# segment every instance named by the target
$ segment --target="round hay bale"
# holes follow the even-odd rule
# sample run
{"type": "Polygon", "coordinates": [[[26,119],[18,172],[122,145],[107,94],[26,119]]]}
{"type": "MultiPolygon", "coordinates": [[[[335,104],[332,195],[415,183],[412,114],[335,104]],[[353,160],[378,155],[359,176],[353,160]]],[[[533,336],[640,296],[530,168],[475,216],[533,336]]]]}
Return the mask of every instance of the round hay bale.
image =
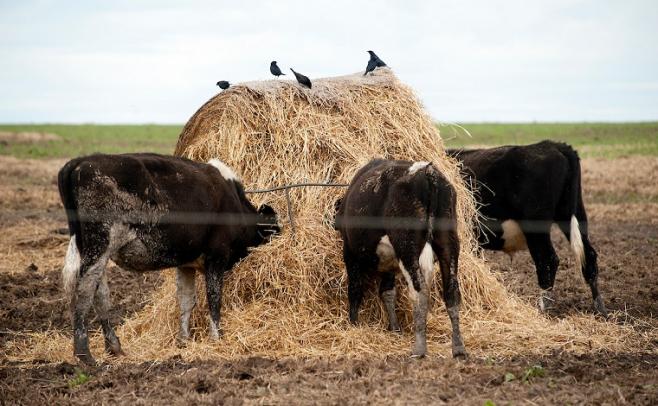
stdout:
{"type": "MultiPolygon", "coordinates": [[[[208,100],[189,120],[179,139],[175,154],[203,162],[218,157],[240,174],[247,189],[259,189],[310,181],[349,183],[356,170],[374,157],[432,161],[454,185],[458,194],[459,233],[461,238],[459,273],[462,295],[461,325],[466,348],[472,355],[503,356],[526,352],[546,352],[552,348],[575,350],[622,349],[635,336],[631,328],[598,322],[588,315],[574,315],[554,322],[540,315],[537,310],[507,292],[477,254],[471,226],[476,213],[473,197],[461,180],[456,162],[446,156],[439,133],[410,88],[401,83],[386,67],[369,76],[356,75],[314,80],[312,90],[299,87],[295,82],[276,80],[238,84],[208,100]]],[[[348,324],[346,278],[338,233],[331,226],[335,201],[346,189],[309,187],[290,190],[296,231],[293,235],[286,217],[285,192],[248,195],[255,205],[266,202],[276,208],[284,226],[281,235],[254,250],[225,277],[222,313],[224,335],[218,343],[207,339],[207,312],[203,279],[198,273],[198,303],[191,322],[193,339],[183,350],[175,346],[179,324],[174,272],[166,272],[162,287],[154,294],[151,304],[117,330],[128,356],[122,360],[157,360],[180,354],[187,358],[227,358],[241,355],[284,356],[330,356],[347,355],[379,356],[408,354],[413,340],[410,309],[405,288],[399,289],[398,310],[404,334],[386,332],[387,322],[375,288],[371,286],[362,306],[358,328],[348,324]]],[[[23,343],[15,343],[7,352],[18,359],[59,359],[71,357],[71,337],[43,333],[23,343]]],[[[432,305],[428,319],[428,351],[431,357],[450,355],[450,324],[440,296],[438,280],[433,291],[432,305]]],[[[98,332],[92,339],[92,352],[102,354],[102,339],[98,332]]]]}

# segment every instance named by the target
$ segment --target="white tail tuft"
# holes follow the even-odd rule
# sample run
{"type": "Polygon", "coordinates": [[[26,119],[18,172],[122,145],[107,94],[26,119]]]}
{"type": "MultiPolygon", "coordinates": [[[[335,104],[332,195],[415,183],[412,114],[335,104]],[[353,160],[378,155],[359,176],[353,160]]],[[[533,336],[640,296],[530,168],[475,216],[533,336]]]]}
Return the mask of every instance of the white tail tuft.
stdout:
{"type": "Polygon", "coordinates": [[[576,262],[580,264],[584,268],[586,261],[584,253],[584,248],[578,222],[574,214],[571,218],[570,229],[570,240],[572,249],[576,257],[576,262]]]}
{"type": "Polygon", "coordinates": [[[430,244],[426,242],[424,247],[420,254],[419,261],[419,266],[422,273],[426,280],[428,287],[430,286],[433,278],[434,254],[430,244]]]}
{"type": "Polygon", "coordinates": [[[79,273],[81,262],[80,256],[76,242],[75,235],[72,235],[68,247],[64,266],[62,270],[62,278],[64,290],[67,295],[71,295],[75,288],[79,273]]]}

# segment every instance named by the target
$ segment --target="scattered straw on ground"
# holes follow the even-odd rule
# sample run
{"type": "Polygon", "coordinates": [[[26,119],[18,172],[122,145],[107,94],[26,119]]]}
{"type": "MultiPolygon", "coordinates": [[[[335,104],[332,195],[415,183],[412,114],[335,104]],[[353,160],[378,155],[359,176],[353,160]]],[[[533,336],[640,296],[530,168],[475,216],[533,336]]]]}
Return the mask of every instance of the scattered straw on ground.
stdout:
{"type": "MultiPolygon", "coordinates": [[[[356,170],[374,157],[432,161],[457,188],[461,250],[459,275],[462,292],[462,329],[467,350],[477,356],[501,356],[531,352],[544,352],[557,347],[578,352],[605,349],[614,351],[626,348],[635,334],[630,328],[598,321],[584,314],[551,321],[506,291],[476,253],[470,224],[475,212],[474,201],[459,177],[456,164],[446,156],[437,130],[412,91],[386,69],[378,69],[374,76],[355,75],[315,80],[311,91],[291,81],[270,81],[239,84],[221,93],[203,105],[184,127],[175,154],[202,161],[219,157],[243,177],[247,189],[271,187],[307,181],[349,182],[356,170]]],[[[184,350],[175,346],[179,314],[175,296],[174,272],[170,271],[149,305],[117,330],[129,360],[157,360],[180,354],[189,359],[224,358],[249,354],[276,357],[287,355],[314,356],[356,355],[373,356],[409,353],[412,343],[410,307],[404,294],[399,296],[399,313],[404,331],[401,335],[385,332],[385,316],[374,288],[370,289],[360,315],[361,326],[352,328],[347,321],[346,281],[338,233],[329,226],[335,201],[345,190],[333,188],[305,188],[291,191],[297,233],[287,227],[273,242],[255,249],[226,279],[223,304],[224,337],[217,343],[208,341],[203,278],[199,278],[199,302],[193,317],[194,339],[184,350]]],[[[36,334],[28,341],[14,341],[10,353],[17,359],[71,359],[71,341],[67,333],[36,334]]],[[[450,326],[436,284],[428,327],[429,354],[448,357],[450,326]]],[[[255,204],[266,202],[274,206],[285,222],[286,205],[283,191],[262,195],[249,195],[255,204]]],[[[102,341],[97,333],[91,344],[95,355],[102,356],[102,341]]],[[[406,292],[405,284],[398,280],[399,292],[406,292]]]]}

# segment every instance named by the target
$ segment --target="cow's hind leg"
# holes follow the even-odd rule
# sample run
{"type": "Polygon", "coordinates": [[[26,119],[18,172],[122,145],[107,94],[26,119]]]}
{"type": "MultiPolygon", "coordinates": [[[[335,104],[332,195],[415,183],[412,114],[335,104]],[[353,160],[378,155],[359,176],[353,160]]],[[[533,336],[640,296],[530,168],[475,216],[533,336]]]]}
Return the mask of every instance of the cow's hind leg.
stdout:
{"type": "Polygon", "coordinates": [[[212,340],[218,340],[221,335],[221,321],[220,317],[222,294],[224,271],[224,261],[216,258],[207,258],[205,268],[206,291],[208,306],[210,314],[210,328],[209,335],[212,340]]]}
{"type": "Polygon", "coordinates": [[[602,316],[607,317],[608,313],[598,288],[598,272],[597,253],[589,241],[587,230],[586,217],[584,217],[584,221],[580,223],[572,221],[559,222],[558,224],[561,230],[570,242],[572,234],[577,237],[575,233],[579,233],[581,238],[583,251],[584,263],[576,265],[580,266],[584,278],[591,290],[595,310],[602,316]],[[571,227],[578,227],[578,230],[571,230],[571,227]]]}
{"type": "Polygon", "coordinates": [[[441,271],[443,299],[450,319],[452,331],[452,353],[453,357],[466,357],[467,355],[460,330],[459,310],[461,301],[461,296],[458,278],[459,239],[457,233],[453,230],[441,231],[436,233],[432,246],[437,255],[441,271]]]}
{"type": "Polygon", "coordinates": [[[88,342],[88,317],[90,309],[93,304],[97,289],[104,272],[109,256],[105,253],[95,256],[91,255],[87,256],[83,253],[80,274],[72,302],[73,316],[74,342],[74,355],[87,365],[94,365],[95,361],[90,352],[88,342]]]}
{"type": "Polygon", "coordinates": [[[522,226],[531,256],[535,264],[538,281],[541,291],[539,302],[539,308],[543,313],[553,307],[554,299],[552,292],[559,263],[559,260],[552,244],[550,237],[550,222],[547,221],[547,225],[542,225],[538,226],[536,221],[534,225],[522,226]]]}
{"type": "Polygon", "coordinates": [[[389,322],[389,331],[399,332],[401,331],[395,310],[396,299],[395,276],[394,272],[382,272],[381,277],[379,291],[381,299],[386,309],[389,322]]]}
{"type": "Polygon", "coordinates": [[[356,324],[358,320],[358,314],[360,306],[362,302],[364,291],[364,278],[377,267],[377,257],[372,258],[364,256],[358,256],[351,253],[348,249],[344,249],[344,259],[346,267],[348,280],[349,319],[352,324],[356,324]]]}
{"type": "Polygon", "coordinates": [[[179,345],[184,345],[189,338],[189,324],[191,313],[196,305],[196,294],[195,277],[196,271],[194,267],[188,267],[182,266],[177,269],[176,279],[177,295],[180,311],[180,328],[178,338],[179,345]]]}
{"type": "Polygon", "coordinates": [[[107,281],[107,277],[104,273],[100,279],[95,296],[95,310],[100,320],[104,336],[104,342],[106,351],[114,356],[124,355],[120,343],[119,338],[117,337],[109,319],[109,313],[111,308],[110,293],[107,281]]]}
{"type": "MultiPolygon", "coordinates": [[[[409,296],[412,302],[414,326],[415,340],[414,348],[412,352],[412,357],[421,358],[425,356],[427,351],[426,330],[429,295],[428,282],[424,273],[425,269],[421,269],[420,265],[421,259],[421,250],[412,248],[411,244],[404,245],[405,243],[391,239],[394,249],[399,253],[399,267],[408,285],[408,290],[409,296]]],[[[400,236],[403,242],[406,236],[400,236]]]]}

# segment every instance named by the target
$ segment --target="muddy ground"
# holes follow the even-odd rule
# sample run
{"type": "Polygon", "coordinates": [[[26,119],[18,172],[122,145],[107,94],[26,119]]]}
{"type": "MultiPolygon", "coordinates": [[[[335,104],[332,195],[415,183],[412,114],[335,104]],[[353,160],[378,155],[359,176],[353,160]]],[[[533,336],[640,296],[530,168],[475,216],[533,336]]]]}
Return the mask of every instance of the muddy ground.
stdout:
{"type": "MultiPolygon", "coordinates": [[[[29,364],[9,362],[0,350],[0,403],[162,403],[229,404],[252,403],[456,403],[481,404],[490,399],[497,404],[539,403],[650,404],[658,402],[658,335],[653,341],[630,353],[596,353],[577,355],[557,351],[549,356],[522,355],[513,359],[472,358],[462,363],[433,357],[419,361],[396,357],[385,360],[341,359],[336,360],[288,358],[277,360],[253,358],[235,360],[186,362],[178,359],[150,363],[111,365],[81,369],[69,364],[49,364],[36,360],[29,364]]],[[[68,238],[54,179],[62,160],[30,161],[0,156],[0,347],[30,331],[69,330],[67,306],[62,297],[59,273],[68,238]]],[[[652,334],[658,327],[658,158],[633,157],[609,161],[589,159],[583,161],[583,179],[592,242],[599,253],[600,285],[610,310],[617,311],[616,322],[632,325],[635,329],[652,334]]],[[[565,239],[556,232],[553,236],[561,261],[555,289],[557,302],[551,318],[578,312],[591,312],[591,298],[588,288],[574,268],[565,239]]],[[[114,267],[108,272],[114,305],[113,318],[116,324],[142,307],[161,278],[157,273],[136,275],[114,267]]],[[[493,268],[512,291],[534,304],[538,291],[534,269],[527,253],[516,254],[512,261],[502,253],[487,253],[493,268]]]]}

